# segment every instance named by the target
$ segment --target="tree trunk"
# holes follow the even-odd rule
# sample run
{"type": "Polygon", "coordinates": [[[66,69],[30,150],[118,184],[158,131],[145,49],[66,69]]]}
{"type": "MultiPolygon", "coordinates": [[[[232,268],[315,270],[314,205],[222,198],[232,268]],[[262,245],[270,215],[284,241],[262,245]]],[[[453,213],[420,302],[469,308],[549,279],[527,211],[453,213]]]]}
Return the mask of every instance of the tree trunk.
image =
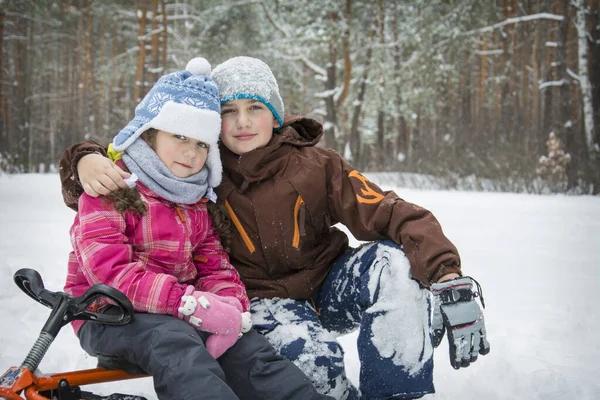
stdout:
{"type": "Polygon", "coordinates": [[[362,136],[359,129],[360,121],[360,117],[365,96],[367,83],[368,73],[369,73],[377,24],[377,17],[376,15],[371,27],[365,61],[363,68],[363,75],[361,76],[356,100],[351,121],[350,134],[350,148],[352,155],[352,159],[354,167],[360,170],[363,169],[362,150],[362,136]]]}
{"type": "Polygon", "coordinates": [[[81,140],[85,138],[85,94],[84,90],[86,76],[85,75],[85,36],[84,23],[85,13],[82,11],[85,0],[80,0],[78,3],[80,11],[80,17],[78,18],[77,39],[78,39],[76,53],[78,54],[74,54],[74,65],[76,76],[76,83],[77,85],[75,89],[77,101],[77,121],[76,138],[73,142],[81,140]],[[83,64],[81,61],[83,58],[83,64]]]}
{"type": "Polygon", "coordinates": [[[590,160],[595,160],[597,151],[594,136],[594,112],[592,100],[592,89],[589,78],[588,67],[588,50],[585,8],[584,0],[573,0],[576,10],[576,18],[575,22],[578,34],[579,77],[583,103],[584,128],[585,138],[585,143],[588,156],[590,160]]]}
{"type": "MultiPolygon", "coordinates": [[[[379,71],[378,88],[379,95],[378,101],[377,124],[377,142],[375,158],[376,162],[374,164],[378,170],[383,170],[384,166],[389,166],[388,153],[386,150],[385,125],[386,116],[385,109],[386,104],[385,87],[385,79],[383,71],[379,71]]],[[[378,0],[376,15],[378,15],[379,33],[379,44],[383,46],[385,42],[385,25],[382,0],[378,0]]]]}
{"type": "Polygon", "coordinates": [[[571,108],[570,93],[567,59],[569,13],[569,4],[570,0],[562,0],[562,14],[564,18],[560,25],[559,30],[557,47],[558,77],[561,84],[559,88],[559,104],[557,117],[556,135],[565,146],[567,152],[574,156],[568,168],[568,175],[571,179],[571,183],[573,182],[578,169],[578,154],[576,141],[572,132],[571,108]]]}
{"type": "Polygon", "coordinates": [[[152,0],[152,18],[151,27],[152,31],[151,40],[151,59],[149,64],[151,67],[151,71],[150,75],[152,83],[157,81],[160,76],[159,43],[160,32],[158,30],[158,25],[159,21],[158,16],[159,4],[159,0],[152,0]]]}
{"type": "Polygon", "coordinates": [[[33,124],[32,108],[31,105],[33,100],[30,97],[31,92],[32,94],[37,82],[33,75],[33,64],[29,55],[33,50],[36,44],[35,39],[37,22],[31,22],[29,25],[28,35],[27,60],[25,74],[25,78],[27,82],[24,91],[24,99],[23,104],[27,111],[25,113],[27,118],[24,127],[24,132],[27,139],[25,148],[27,153],[24,153],[26,162],[24,163],[27,172],[37,172],[35,166],[34,148],[35,138],[33,124]]]}
{"type": "Polygon", "coordinates": [[[329,42],[329,53],[330,57],[329,62],[327,65],[327,78],[325,82],[325,89],[328,95],[324,98],[326,113],[324,123],[323,145],[326,147],[332,148],[338,151],[341,150],[338,139],[339,131],[337,124],[337,116],[334,96],[334,92],[337,85],[336,76],[336,62],[337,60],[336,41],[335,35],[331,35],[329,42]]]}
{"type": "Polygon", "coordinates": [[[596,123],[600,120],[600,0],[594,0],[591,2],[592,22],[590,26],[595,28],[589,32],[593,39],[589,47],[588,68],[590,76],[590,83],[592,87],[592,100],[594,111],[594,135],[595,141],[598,141],[600,137],[600,124],[596,123]]]}
{"type": "Polygon", "coordinates": [[[136,65],[134,100],[136,104],[140,102],[145,92],[144,82],[145,84],[145,66],[146,56],[145,41],[144,37],[146,33],[147,13],[147,9],[146,0],[141,0],[137,8],[138,20],[138,51],[136,65]]]}
{"type": "Polygon", "coordinates": [[[163,75],[167,68],[168,58],[167,60],[168,40],[168,31],[167,12],[166,7],[165,0],[160,0],[162,13],[162,18],[161,51],[161,65],[163,69],[163,75]]]}
{"type": "Polygon", "coordinates": [[[8,149],[7,144],[7,133],[8,135],[6,120],[6,106],[4,82],[5,59],[6,61],[4,46],[5,26],[4,24],[6,15],[6,11],[4,8],[0,8],[0,84],[0,150],[0,158],[2,153],[8,149]]]}
{"type": "Polygon", "coordinates": [[[395,86],[396,102],[395,107],[398,113],[398,115],[394,117],[394,124],[396,127],[396,137],[394,149],[394,156],[395,160],[403,160],[406,158],[408,150],[407,127],[406,119],[402,114],[401,108],[403,101],[401,80],[402,52],[401,42],[399,39],[399,23],[398,19],[399,15],[399,7],[398,2],[394,2],[393,17],[394,58],[395,68],[395,86]],[[404,156],[399,156],[401,152],[404,156]]]}
{"type": "MultiPolygon", "coordinates": [[[[540,100],[538,84],[541,78],[540,69],[541,61],[539,56],[541,51],[540,46],[542,46],[541,37],[541,29],[542,21],[537,21],[535,26],[534,43],[531,53],[532,74],[531,83],[531,92],[530,121],[530,129],[527,133],[528,138],[526,147],[527,149],[527,154],[533,153],[538,155],[540,150],[538,140],[541,128],[540,111],[540,100]]],[[[539,13],[541,9],[540,0],[537,0],[536,8],[536,12],[539,13]]]]}
{"type": "Polygon", "coordinates": [[[96,134],[95,123],[96,125],[95,111],[93,108],[92,100],[96,95],[95,85],[94,66],[93,45],[92,41],[94,37],[92,15],[92,0],[87,0],[86,18],[85,49],[85,64],[84,68],[83,93],[85,109],[85,114],[79,117],[83,117],[87,128],[86,131],[86,137],[96,138],[96,134]]]}
{"type": "Polygon", "coordinates": [[[344,62],[344,73],[342,90],[338,98],[336,106],[338,108],[342,106],[349,92],[351,76],[352,76],[352,64],[350,54],[350,29],[352,16],[351,9],[351,0],[345,0],[344,14],[345,26],[342,37],[342,54],[344,62]]]}

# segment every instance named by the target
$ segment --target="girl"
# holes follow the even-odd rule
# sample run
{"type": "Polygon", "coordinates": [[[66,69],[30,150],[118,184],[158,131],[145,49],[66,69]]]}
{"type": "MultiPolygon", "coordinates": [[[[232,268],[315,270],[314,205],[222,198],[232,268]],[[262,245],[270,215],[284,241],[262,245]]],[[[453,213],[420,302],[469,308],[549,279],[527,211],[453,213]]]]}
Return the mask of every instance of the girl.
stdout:
{"type": "MultiPolygon", "coordinates": [[[[447,328],[451,363],[456,368],[465,367],[489,350],[482,312],[475,299],[481,291],[471,278],[462,277],[458,251],[443,233],[439,223],[429,211],[401,199],[393,192],[383,191],[344,161],[336,152],[316,146],[323,132],[321,124],[312,119],[284,114],[284,106],[276,80],[268,66],[255,58],[235,57],[216,67],[212,75],[220,91],[222,108],[221,153],[224,169],[223,182],[217,189],[220,203],[225,205],[237,231],[232,240],[230,255],[252,299],[251,309],[254,328],[267,337],[280,353],[297,364],[312,379],[319,391],[340,399],[403,399],[418,398],[433,391],[433,345],[438,344],[447,328]],[[359,392],[345,377],[342,349],[335,335],[360,328],[357,345],[361,364],[359,392]],[[347,235],[333,225],[337,223],[343,223],[358,240],[371,241],[356,249],[349,248],[347,235]],[[434,323],[430,322],[430,292],[423,288],[431,288],[434,295],[434,323]]],[[[82,190],[75,185],[78,167],[86,192],[96,195],[123,185],[123,173],[94,152],[106,153],[99,145],[89,143],[74,146],[63,155],[62,181],[66,204],[82,190]]]]}
{"type": "MultiPolygon", "coordinates": [[[[222,168],[217,145],[220,128],[219,93],[210,76],[210,65],[201,57],[189,62],[185,70],[162,76],[136,108],[134,118],[115,138],[110,148],[122,153],[117,164],[133,173],[129,183],[136,188],[121,189],[106,197],[95,198],[86,194],[80,196],[77,215],[70,231],[73,250],[70,256],[65,291],[77,297],[95,283],[103,283],[119,289],[131,300],[136,313],[132,322],[124,326],[110,326],[92,322],[74,321],[73,325],[82,346],[89,354],[106,358],[121,358],[138,366],[153,377],[156,392],[160,399],[251,399],[326,398],[317,393],[308,380],[293,364],[277,355],[264,337],[252,331],[248,311],[250,303],[238,273],[230,264],[208,210],[222,222],[226,222],[209,201],[215,201],[213,190],[221,181],[222,168]]],[[[110,304],[96,304],[106,312],[111,312],[110,304]]]]}

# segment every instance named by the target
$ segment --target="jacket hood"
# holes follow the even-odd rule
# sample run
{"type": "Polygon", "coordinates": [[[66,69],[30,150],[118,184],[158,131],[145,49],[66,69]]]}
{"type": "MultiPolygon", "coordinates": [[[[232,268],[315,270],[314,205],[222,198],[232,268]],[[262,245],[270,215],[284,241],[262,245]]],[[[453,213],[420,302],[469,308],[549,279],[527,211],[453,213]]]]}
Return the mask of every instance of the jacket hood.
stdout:
{"type": "Polygon", "coordinates": [[[251,151],[240,156],[235,154],[221,144],[221,154],[225,175],[234,181],[239,190],[245,191],[249,184],[255,182],[275,177],[278,174],[284,173],[289,166],[289,158],[294,149],[301,147],[311,147],[318,143],[323,134],[322,124],[313,119],[299,116],[285,115],[283,126],[273,134],[272,138],[266,146],[251,151]]]}
{"type": "Polygon", "coordinates": [[[301,116],[290,115],[286,115],[284,119],[283,125],[273,137],[272,141],[276,139],[278,135],[281,137],[281,141],[301,147],[308,146],[314,146],[319,142],[323,134],[323,128],[320,122],[313,119],[301,116]]]}

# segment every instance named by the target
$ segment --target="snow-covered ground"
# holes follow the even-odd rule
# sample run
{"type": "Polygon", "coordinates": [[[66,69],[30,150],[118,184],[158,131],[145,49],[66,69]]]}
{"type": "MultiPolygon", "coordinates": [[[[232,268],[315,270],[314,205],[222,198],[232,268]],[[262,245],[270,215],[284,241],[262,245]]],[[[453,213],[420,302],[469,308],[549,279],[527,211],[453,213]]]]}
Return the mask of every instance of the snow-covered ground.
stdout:
{"type": "MultiPolygon", "coordinates": [[[[467,369],[456,371],[449,365],[446,341],[436,351],[435,383],[438,393],[426,399],[579,399],[600,399],[600,346],[597,339],[600,331],[600,313],[597,299],[600,292],[600,197],[545,196],[433,191],[393,188],[404,199],[429,208],[436,214],[449,237],[455,242],[461,253],[464,271],[477,279],[482,285],[487,306],[485,317],[492,351],[467,369]]],[[[60,290],[63,286],[70,247],[68,232],[74,213],[62,204],[58,175],[0,175],[0,374],[11,365],[20,365],[48,315],[48,309],[32,301],[13,284],[12,275],[18,268],[29,267],[39,270],[48,289],[60,290]]],[[[43,373],[95,367],[95,360],[82,351],[70,327],[66,327],[58,336],[40,367],[43,373]]],[[[120,392],[142,394],[150,399],[155,398],[150,379],[96,386],[104,393],[120,392]]],[[[341,339],[345,348],[348,373],[352,380],[357,381],[359,364],[353,342],[354,334],[341,339]]]]}

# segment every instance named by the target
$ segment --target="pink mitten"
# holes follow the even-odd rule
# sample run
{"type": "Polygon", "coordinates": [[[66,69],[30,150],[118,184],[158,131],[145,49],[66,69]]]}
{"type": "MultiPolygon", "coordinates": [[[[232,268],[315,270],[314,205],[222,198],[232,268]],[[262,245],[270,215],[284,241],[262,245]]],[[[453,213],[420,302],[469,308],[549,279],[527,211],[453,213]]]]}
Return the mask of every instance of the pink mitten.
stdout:
{"type": "Polygon", "coordinates": [[[231,305],[235,306],[242,314],[242,322],[241,333],[247,333],[252,327],[251,312],[242,312],[243,309],[239,300],[233,297],[227,296],[220,296],[220,299],[226,302],[231,305]]]}
{"type": "Polygon", "coordinates": [[[206,341],[206,347],[208,351],[215,359],[219,357],[228,349],[235,344],[238,339],[241,332],[242,322],[242,316],[240,310],[236,307],[232,305],[222,297],[211,293],[199,291],[195,291],[193,286],[188,286],[178,309],[178,317],[185,320],[197,329],[206,332],[213,333],[206,341]]]}

